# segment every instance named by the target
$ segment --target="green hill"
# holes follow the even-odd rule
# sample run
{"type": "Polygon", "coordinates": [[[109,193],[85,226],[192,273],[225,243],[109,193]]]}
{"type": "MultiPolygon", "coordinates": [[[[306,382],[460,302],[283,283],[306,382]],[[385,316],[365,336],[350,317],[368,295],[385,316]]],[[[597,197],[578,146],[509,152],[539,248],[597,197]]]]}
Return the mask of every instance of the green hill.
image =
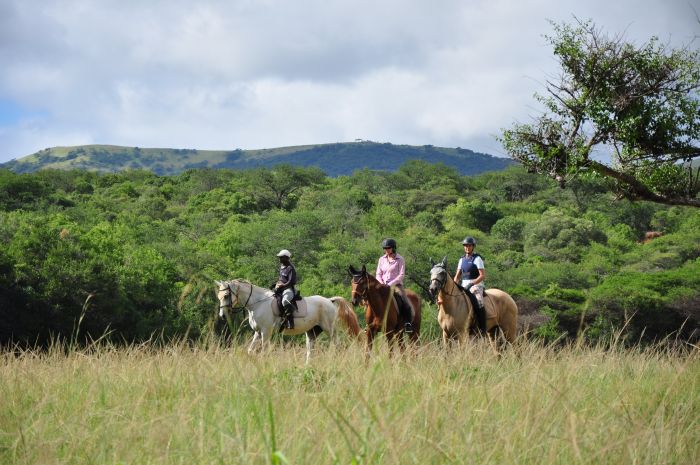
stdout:
{"type": "Polygon", "coordinates": [[[174,175],[193,168],[223,168],[242,169],[286,164],[305,167],[314,166],[320,168],[329,176],[349,175],[357,170],[366,168],[371,170],[394,171],[408,160],[417,159],[432,163],[440,163],[456,168],[461,175],[473,175],[488,171],[498,171],[514,163],[512,160],[474,152],[468,149],[435,147],[430,145],[414,146],[362,141],[358,142],[311,145],[252,150],[213,151],[208,150],[127,147],[106,145],[92,145],[48,148],[31,155],[2,164],[0,167],[20,174],[45,169],[79,169],[102,172],[115,172],[137,169],[149,170],[159,175],[174,175]]]}

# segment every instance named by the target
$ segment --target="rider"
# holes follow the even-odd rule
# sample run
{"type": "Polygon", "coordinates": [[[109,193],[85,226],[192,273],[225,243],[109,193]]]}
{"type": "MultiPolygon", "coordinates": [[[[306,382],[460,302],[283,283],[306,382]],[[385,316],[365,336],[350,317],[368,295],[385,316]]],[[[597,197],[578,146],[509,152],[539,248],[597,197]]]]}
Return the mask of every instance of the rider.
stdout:
{"type": "Polygon", "coordinates": [[[454,282],[459,284],[461,278],[461,286],[475,296],[479,305],[475,312],[481,329],[485,330],[484,291],[485,268],[483,259],[479,254],[473,253],[477,242],[473,237],[469,236],[462,241],[465,253],[465,255],[460,258],[454,278],[454,282]]]}
{"type": "Polygon", "coordinates": [[[394,286],[400,315],[402,316],[405,322],[405,332],[412,332],[413,328],[412,324],[413,316],[412,308],[407,300],[403,286],[403,280],[405,272],[405,262],[402,256],[396,252],[397,242],[391,238],[385,238],[381,245],[385,254],[379,258],[376,274],[376,279],[381,283],[390,286],[394,286]]]}
{"type": "Polygon", "coordinates": [[[294,287],[297,281],[297,274],[295,268],[291,262],[291,254],[288,250],[284,249],[277,254],[280,261],[280,266],[279,277],[274,288],[276,294],[281,294],[281,301],[286,321],[283,325],[287,329],[294,329],[294,319],[293,315],[295,308],[293,303],[296,292],[294,287]]]}

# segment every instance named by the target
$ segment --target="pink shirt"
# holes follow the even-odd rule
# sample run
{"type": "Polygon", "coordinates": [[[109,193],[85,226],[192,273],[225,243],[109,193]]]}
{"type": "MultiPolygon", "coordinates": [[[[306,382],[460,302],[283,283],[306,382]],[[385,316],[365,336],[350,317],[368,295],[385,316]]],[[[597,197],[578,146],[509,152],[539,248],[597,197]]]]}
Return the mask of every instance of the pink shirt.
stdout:
{"type": "Polygon", "coordinates": [[[379,282],[390,286],[395,285],[403,285],[403,281],[405,270],[405,263],[403,258],[397,253],[392,257],[382,256],[379,260],[376,272],[376,277],[379,282]]]}

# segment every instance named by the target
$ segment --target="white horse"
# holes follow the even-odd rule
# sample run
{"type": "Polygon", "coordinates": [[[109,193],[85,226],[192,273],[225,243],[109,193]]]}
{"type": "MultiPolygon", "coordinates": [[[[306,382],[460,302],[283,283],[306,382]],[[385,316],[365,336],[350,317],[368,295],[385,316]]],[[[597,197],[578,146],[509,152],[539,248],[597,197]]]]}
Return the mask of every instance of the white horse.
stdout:
{"type": "MultiPolygon", "coordinates": [[[[248,348],[248,354],[255,352],[258,340],[261,348],[269,341],[273,333],[279,331],[284,318],[279,311],[274,293],[270,290],[256,286],[245,280],[236,279],[223,282],[216,281],[218,288],[217,297],[219,301],[219,317],[225,317],[227,311],[233,311],[234,307],[245,308],[248,312],[248,320],[255,334],[248,348]]],[[[332,338],[336,319],[340,318],[352,336],[357,336],[360,331],[357,317],[351,304],[342,297],[337,296],[329,298],[315,295],[302,298],[298,303],[299,309],[294,315],[294,329],[283,329],[281,334],[288,335],[306,334],[306,363],[308,363],[316,337],[323,331],[327,331],[332,338]]]]}

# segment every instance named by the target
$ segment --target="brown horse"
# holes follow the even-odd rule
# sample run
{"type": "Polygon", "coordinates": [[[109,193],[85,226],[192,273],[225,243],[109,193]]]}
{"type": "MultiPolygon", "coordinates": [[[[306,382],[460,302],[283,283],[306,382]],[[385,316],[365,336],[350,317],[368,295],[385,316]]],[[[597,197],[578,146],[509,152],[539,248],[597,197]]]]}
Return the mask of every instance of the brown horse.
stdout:
{"type": "MultiPolygon", "coordinates": [[[[463,289],[457,286],[447,270],[446,257],[438,264],[431,262],[433,266],[430,272],[430,285],[429,290],[431,294],[438,297],[438,320],[443,332],[443,340],[446,346],[449,341],[464,342],[470,330],[476,326],[476,319],[473,305],[463,289]]],[[[517,334],[517,324],[518,310],[517,305],[510,295],[500,289],[488,289],[483,296],[486,309],[486,332],[490,340],[494,339],[500,329],[508,342],[513,343],[517,334]]]]}
{"type": "MultiPolygon", "coordinates": [[[[380,283],[375,277],[368,273],[365,266],[359,272],[350,265],[349,270],[352,277],[352,302],[354,306],[364,302],[366,309],[366,315],[367,352],[369,356],[375,337],[380,331],[384,330],[391,347],[398,336],[399,347],[403,350],[404,346],[403,335],[405,331],[405,323],[398,310],[396,300],[392,298],[394,291],[391,287],[380,283]]],[[[410,340],[415,343],[419,337],[421,318],[421,301],[419,296],[413,291],[406,289],[405,293],[413,309],[413,331],[410,335],[410,340]]]]}

